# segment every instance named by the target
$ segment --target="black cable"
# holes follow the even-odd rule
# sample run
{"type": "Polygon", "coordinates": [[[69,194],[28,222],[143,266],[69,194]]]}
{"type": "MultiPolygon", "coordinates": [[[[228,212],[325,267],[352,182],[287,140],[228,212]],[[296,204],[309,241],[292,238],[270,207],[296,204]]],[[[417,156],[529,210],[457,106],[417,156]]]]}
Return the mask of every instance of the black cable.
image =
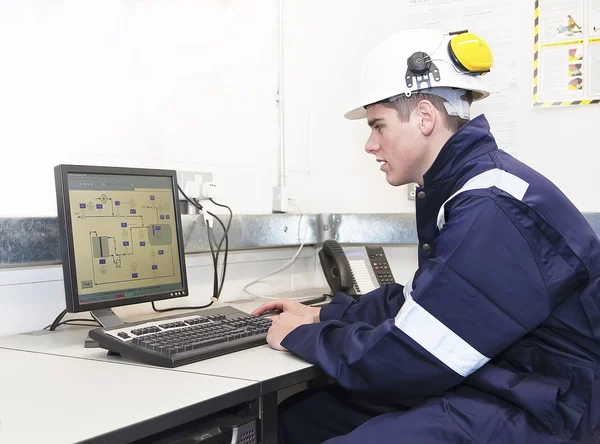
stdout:
{"type": "MultiPolygon", "coordinates": [[[[81,318],[83,319],[69,319],[60,323],[59,325],[75,325],[76,321],[78,323],[80,322],[93,323],[93,325],[102,326],[102,324],[94,319],[85,319],[81,318]]],[[[80,325],[82,324],[77,324],[80,325]]]]}
{"type": "MultiPolygon", "coordinates": [[[[77,319],[68,319],[64,321],[57,323],[55,327],[53,328],[55,329],[62,325],[67,325],[90,326],[102,326],[99,322],[94,319],[75,318],[77,319]],[[88,324],[90,323],[83,324],[78,322],[92,322],[95,324],[88,324]]],[[[47,326],[42,330],[45,330],[52,326],[52,324],[47,326]]],[[[49,331],[53,331],[55,330],[51,330],[49,331]]]]}
{"type": "Polygon", "coordinates": [[[224,239],[226,243],[226,248],[224,264],[224,268],[226,268],[226,262],[228,251],[228,233],[231,222],[231,216],[227,228],[225,226],[221,219],[210,211],[204,209],[195,199],[191,199],[184,194],[185,197],[198,209],[205,212],[218,221],[223,230],[224,234],[217,248],[217,252],[215,253],[212,243],[211,234],[212,227],[207,224],[207,234],[213,260],[214,270],[214,276],[213,297],[218,300],[222,290],[225,273],[223,272],[221,282],[219,285],[218,272],[218,259],[223,241],[224,239]]]}
{"type": "Polygon", "coordinates": [[[223,204],[218,203],[211,198],[209,199],[214,205],[225,208],[229,211],[230,217],[228,224],[228,230],[231,223],[231,219],[233,215],[232,209],[228,206],[223,204]]]}
{"type": "MultiPolygon", "coordinates": [[[[152,309],[156,312],[162,313],[167,312],[179,310],[190,310],[201,309],[206,308],[210,306],[214,303],[214,299],[210,299],[212,300],[207,304],[202,306],[190,306],[174,307],[163,309],[158,309],[156,306],[154,301],[151,302],[152,309]]],[[[178,188],[180,192],[185,198],[189,202],[195,207],[200,210],[204,210],[203,209],[202,205],[189,198],[178,184],[178,188]]]]}
{"type": "MultiPolygon", "coordinates": [[[[223,261],[223,265],[220,284],[218,286],[217,298],[220,297],[224,283],[226,264],[227,266],[227,250],[223,261]]],[[[218,260],[221,250],[220,245],[223,243],[221,242],[217,248],[215,266],[217,271],[218,260]]],[[[211,233],[213,244],[217,244],[214,234],[214,230],[212,230],[211,233]]],[[[228,239],[226,242],[226,249],[228,246],[228,239]]],[[[217,275],[219,273],[216,271],[217,275]]]]}
{"type": "MultiPolygon", "coordinates": [[[[211,232],[212,228],[207,223],[207,235],[213,261],[214,272],[213,293],[213,298],[218,300],[222,286],[222,283],[219,287],[218,270],[218,256],[222,242],[222,240],[219,246],[217,253],[215,253],[213,245],[211,239],[211,232]]],[[[219,222],[225,232],[226,230],[224,225],[220,219],[215,215],[209,211],[205,210],[201,204],[195,199],[191,199],[184,193],[182,189],[178,186],[179,189],[184,197],[193,205],[198,209],[202,211],[205,211],[219,222]]]]}
{"type": "Polygon", "coordinates": [[[178,184],[178,189],[188,202],[201,211],[204,211],[218,221],[224,231],[224,235],[218,245],[216,255],[215,254],[213,246],[211,244],[210,231],[208,234],[208,239],[211,250],[215,272],[215,281],[214,288],[218,289],[212,293],[217,300],[219,298],[223,287],[225,278],[228,254],[228,234],[232,220],[233,213],[230,207],[216,202],[210,197],[211,202],[216,205],[228,209],[230,216],[227,227],[223,223],[220,218],[208,210],[204,210],[203,206],[195,199],[190,199],[178,184]],[[225,254],[221,279],[221,284],[218,283],[218,259],[223,242],[225,240],[225,254]]]}
{"type": "Polygon", "coordinates": [[[214,272],[213,291],[213,297],[207,305],[194,307],[190,306],[174,307],[163,309],[157,309],[153,300],[151,303],[152,307],[155,312],[166,312],[178,310],[190,310],[207,308],[215,302],[220,296],[223,286],[226,270],[228,251],[228,234],[232,219],[232,211],[228,206],[217,203],[212,199],[209,200],[216,205],[229,209],[230,217],[226,228],[224,224],[220,218],[211,212],[207,210],[197,201],[188,197],[178,184],[178,189],[187,201],[200,211],[204,211],[218,221],[224,232],[223,236],[217,247],[216,253],[212,240],[215,235],[211,236],[212,232],[212,228],[207,224],[207,235],[213,261],[214,272]],[[218,259],[223,242],[225,240],[225,252],[222,275],[220,285],[218,274],[218,259]]]}
{"type": "MultiPolygon", "coordinates": [[[[67,309],[65,309],[57,316],[50,326],[50,331],[53,331],[58,327],[59,323],[63,317],[67,314],[67,309]]],[[[44,328],[44,329],[48,328],[48,327],[44,328]]]]}
{"type": "MultiPolygon", "coordinates": [[[[217,280],[218,278],[218,269],[217,271],[218,258],[220,253],[223,240],[225,240],[226,246],[224,262],[223,263],[224,269],[226,268],[228,248],[229,243],[228,242],[228,228],[226,228],[221,219],[212,213],[205,210],[205,211],[218,221],[222,228],[224,233],[219,244],[217,248],[215,264],[215,273],[217,273],[217,280]]],[[[225,273],[223,272],[221,280],[221,283],[218,288],[217,294],[217,298],[220,296],[223,285],[225,273]]],[[[210,244],[210,238],[209,241],[210,244]]]]}
{"type": "Polygon", "coordinates": [[[219,253],[224,239],[225,239],[225,251],[223,263],[223,267],[221,279],[221,285],[219,289],[219,297],[224,283],[226,272],[228,253],[229,248],[228,241],[228,235],[232,221],[233,215],[232,209],[228,205],[221,204],[215,201],[211,198],[210,200],[214,205],[228,209],[229,214],[229,218],[226,229],[223,237],[217,249],[217,257],[219,253]]]}
{"type": "Polygon", "coordinates": [[[85,323],[77,322],[72,322],[76,320],[72,319],[74,320],[68,320],[60,323],[59,326],[64,325],[88,326],[93,327],[102,327],[102,326],[99,322],[89,323],[94,321],[95,320],[87,319],[82,319],[79,321],[89,321],[85,323]]]}
{"type": "Polygon", "coordinates": [[[204,209],[203,208],[200,204],[195,202],[187,196],[179,185],[178,184],[178,189],[180,193],[184,196],[184,198],[194,206],[200,210],[204,209]]]}
{"type": "Polygon", "coordinates": [[[208,304],[201,306],[187,306],[173,307],[164,309],[160,309],[156,308],[155,303],[153,300],[151,303],[152,307],[155,312],[157,312],[161,313],[179,310],[196,310],[203,309],[209,307],[215,302],[212,298],[211,300],[208,304]]]}
{"type": "Polygon", "coordinates": [[[213,262],[213,297],[217,300],[219,295],[218,292],[219,285],[218,278],[218,272],[217,265],[218,257],[215,253],[214,248],[212,241],[212,229],[207,224],[207,236],[213,262]]]}

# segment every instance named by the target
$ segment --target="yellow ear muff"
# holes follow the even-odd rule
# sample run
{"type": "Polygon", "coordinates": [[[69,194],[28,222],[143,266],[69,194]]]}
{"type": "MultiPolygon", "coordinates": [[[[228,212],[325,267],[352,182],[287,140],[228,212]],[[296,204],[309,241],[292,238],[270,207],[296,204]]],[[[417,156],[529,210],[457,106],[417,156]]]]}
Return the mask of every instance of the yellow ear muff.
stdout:
{"type": "Polygon", "coordinates": [[[450,56],[457,66],[473,74],[482,74],[490,71],[493,64],[493,56],[490,48],[484,40],[472,33],[468,32],[464,32],[457,35],[450,40],[449,45],[449,50],[450,56]]]}

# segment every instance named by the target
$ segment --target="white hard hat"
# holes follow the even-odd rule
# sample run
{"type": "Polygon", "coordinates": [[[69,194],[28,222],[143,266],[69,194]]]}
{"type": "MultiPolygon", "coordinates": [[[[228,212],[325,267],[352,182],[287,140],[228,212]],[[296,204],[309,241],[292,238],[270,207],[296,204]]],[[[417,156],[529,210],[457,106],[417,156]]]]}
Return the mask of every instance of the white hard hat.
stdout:
{"type": "Polygon", "coordinates": [[[388,99],[404,95],[409,96],[414,92],[420,91],[436,94],[437,88],[446,93],[438,94],[447,99],[449,89],[472,91],[474,101],[480,100],[491,94],[481,76],[488,72],[492,65],[492,54],[486,43],[479,37],[466,31],[447,33],[433,29],[412,29],[400,32],[387,38],[374,47],[368,55],[362,69],[360,102],[357,107],[346,113],[345,117],[352,120],[366,118],[366,106],[388,99]]]}

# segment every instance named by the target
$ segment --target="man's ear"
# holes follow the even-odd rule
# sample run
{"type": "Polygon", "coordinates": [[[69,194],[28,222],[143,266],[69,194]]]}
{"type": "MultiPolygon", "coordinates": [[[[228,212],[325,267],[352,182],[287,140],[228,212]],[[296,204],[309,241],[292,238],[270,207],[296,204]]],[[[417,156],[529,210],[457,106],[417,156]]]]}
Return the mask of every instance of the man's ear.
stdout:
{"type": "Polygon", "coordinates": [[[418,104],[415,110],[416,112],[417,121],[419,128],[424,136],[429,136],[432,134],[439,119],[437,110],[433,104],[428,100],[421,100],[418,104]]]}

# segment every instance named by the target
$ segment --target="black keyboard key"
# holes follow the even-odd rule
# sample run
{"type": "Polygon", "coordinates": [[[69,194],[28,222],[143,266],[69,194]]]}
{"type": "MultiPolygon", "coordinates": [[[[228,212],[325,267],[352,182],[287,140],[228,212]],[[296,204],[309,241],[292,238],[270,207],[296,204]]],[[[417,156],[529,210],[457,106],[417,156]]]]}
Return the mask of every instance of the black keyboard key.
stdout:
{"type": "Polygon", "coordinates": [[[182,321],[178,321],[176,322],[161,324],[159,324],[159,327],[163,329],[166,329],[178,327],[184,327],[188,324],[184,324],[186,323],[182,321]]]}

